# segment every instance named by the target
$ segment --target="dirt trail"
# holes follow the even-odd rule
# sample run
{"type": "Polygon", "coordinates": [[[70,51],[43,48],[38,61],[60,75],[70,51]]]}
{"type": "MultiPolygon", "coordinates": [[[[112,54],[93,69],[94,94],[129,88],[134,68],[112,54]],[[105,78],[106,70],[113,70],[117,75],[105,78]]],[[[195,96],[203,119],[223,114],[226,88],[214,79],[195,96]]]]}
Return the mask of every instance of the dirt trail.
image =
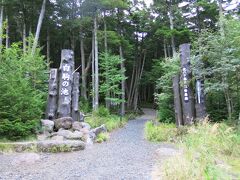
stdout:
{"type": "Polygon", "coordinates": [[[0,155],[0,179],[15,179],[19,180],[24,179],[24,180],[31,179],[54,179],[59,180],[63,179],[90,180],[127,180],[133,179],[146,180],[151,179],[151,172],[155,163],[156,155],[156,151],[160,145],[148,142],[144,138],[144,126],[145,122],[155,117],[156,111],[149,109],[144,109],[145,114],[142,116],[128,122],[126,126],[111,133],[110,138],[106,143],[91,145],[93,146],[88,146],[86,150],[77,152],[53,154],[22,154],[0,155]]]}

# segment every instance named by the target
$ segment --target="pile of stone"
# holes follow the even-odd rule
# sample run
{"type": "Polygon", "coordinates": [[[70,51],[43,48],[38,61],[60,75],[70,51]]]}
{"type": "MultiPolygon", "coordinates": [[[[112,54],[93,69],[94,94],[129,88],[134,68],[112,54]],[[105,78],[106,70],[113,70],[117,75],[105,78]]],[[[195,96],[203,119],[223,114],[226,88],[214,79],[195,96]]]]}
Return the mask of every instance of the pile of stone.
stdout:
{"type": "Polygon", "coordinates": [[[106,132],[106,128],[105,125],[100,125],[102,126],[92,129],[91,130],[91,126],[88,123],[84,122],[75,121],[70,117],[64,117],[53,120],[41,120],[42,125],[44,134],[43,134],[41,139],[39,140],[45,140],[66,141],[72,140],[77,141],[82,141],[86,143],[87,144],[93,144],[98,134],[103,133],[101,132],[106,132]]]}

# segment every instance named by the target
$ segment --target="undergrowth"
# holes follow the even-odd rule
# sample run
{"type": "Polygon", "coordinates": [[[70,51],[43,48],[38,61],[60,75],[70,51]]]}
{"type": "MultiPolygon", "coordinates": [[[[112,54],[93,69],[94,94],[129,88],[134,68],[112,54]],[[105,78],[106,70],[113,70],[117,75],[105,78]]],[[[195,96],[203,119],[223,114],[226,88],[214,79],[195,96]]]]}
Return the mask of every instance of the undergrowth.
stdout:
{"type": "Polygon", "coordinates": [[[173,124],[160,124],[159,126],[155,126],[150,122],[147,123],[145,127],[145,135],[148,140],[155,141],[167,141],[176,143],[179,148],[183,150],[184,153],[173,156],[164,161],[162,165],[158,167],[158,171],[162,179],[233,179],[238,179],[240,171],[240,133],[237,128],[228,126],[224,123],[217,123],[213,124],[205,120],[205,121],[194,126],[175,128],[173,124]]]}

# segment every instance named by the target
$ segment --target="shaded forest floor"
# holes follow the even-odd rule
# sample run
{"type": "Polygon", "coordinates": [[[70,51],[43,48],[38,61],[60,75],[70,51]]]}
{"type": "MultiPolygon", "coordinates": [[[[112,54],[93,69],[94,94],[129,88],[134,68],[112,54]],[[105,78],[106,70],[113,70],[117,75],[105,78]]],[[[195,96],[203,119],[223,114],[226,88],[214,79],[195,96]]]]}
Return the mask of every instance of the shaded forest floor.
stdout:
{"type": "Polygon", "coordinates": [[[110,139],[105,143],[92,145],[87,147],[86,150],[77,152],[53,154],[38,154],[32,153],[18,154],[0,155],[0,179],[77,179],[105,179],[103,180],[112,179],[151,179],[152,170],[153,170],[156,163],[157,151],[159,147],[163,147],[163,151],[169,151],[169,145],[159,144],[148,142],[144,137],[144,126],[145,122],[155,118],[156,111],[149,109],[144,109],[144,115],[130,121],[124,128],[116,130],[110,135],[110,139]]]}

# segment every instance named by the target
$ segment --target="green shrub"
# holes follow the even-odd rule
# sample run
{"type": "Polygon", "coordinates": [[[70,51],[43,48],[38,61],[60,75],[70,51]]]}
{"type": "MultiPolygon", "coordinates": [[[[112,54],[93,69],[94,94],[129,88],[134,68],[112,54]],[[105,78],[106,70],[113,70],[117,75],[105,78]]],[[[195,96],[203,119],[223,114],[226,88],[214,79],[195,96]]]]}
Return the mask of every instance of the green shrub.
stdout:
{"type": "Polygon", "coordinates": [[[175,137],[176,133],[176,129],[174,124],[161,123],[159,126],[155,126],[152,122],[147,122],[145,126],[145,135],[148,140],[156,142],[161,141],[168,141],[172,138],[175,137]]]}
{"type": "Polygon", "coordinates": [[[126,118],[122,118],[122,121],[121,118],[119,116],[113,115],[109,115],[108,117],[104,117],[98,116],[95,114],[89,117],[86,117],[86,120],[85,121],[90,124],[90,126],[94,128],[97,127],[102,126],[100,125],[105,124],[106,127],[108,131],[112,131],[112,130],[123,126],[127,121],[127,119],[126,118]]]}
{"type": "Polygon", "coordinates": [[[94,115],[100,117],[108,117],[110,114],[109,110],[103,106],[99,106],[98,110],[94,112],[94,115]]]}
{"type": "Polygon", "coordinates": [[[44,62],[43,57],[39,53],[39,48],[33,57],[30,52],[25,54],[24,55],[19,45],[20,44],[13,44],[10,48],[4,49],[1,56],[0,65],[0,73],[1,75],[0,80],[1,84],[0,89],[1,94],[0,99],[0,136],[13,140],[20,139],[34,134],[39,123],[43,110],[46,99],[46,91],[47,93],[45,82],[47,78],[46,75],[46,65],[44,62]]]}
{"type": "Polygon", "coordinates": [[[79,101],[79,107],[80,111],[84,113],[88,113],[91,112],[92,109],[91,108],[89,101],[84,99],[84,98],[81,97],[79,101]]]}
{"type": "Polygon", "coordinates": [[[108,140],[109,138],[109,134],[107,133],[102,133],[98,134],[98,135],[96,139],[96,142],[101,143],[108,140]]]}

